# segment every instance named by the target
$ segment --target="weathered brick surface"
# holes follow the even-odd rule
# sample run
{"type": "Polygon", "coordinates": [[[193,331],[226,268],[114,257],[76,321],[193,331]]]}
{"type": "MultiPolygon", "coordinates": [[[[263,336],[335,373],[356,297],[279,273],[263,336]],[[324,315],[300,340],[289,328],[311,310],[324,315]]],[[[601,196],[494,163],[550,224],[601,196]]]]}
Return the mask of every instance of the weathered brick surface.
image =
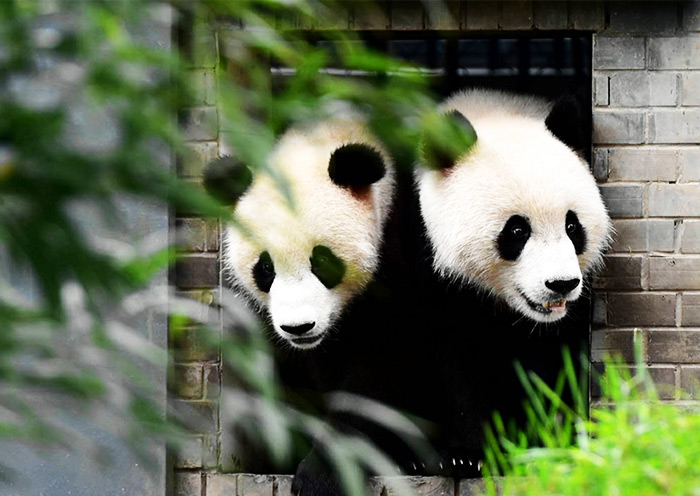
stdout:
{"type": "Polygon", "coordinates": [[[682,330],[652,330],[648,331],[648,358],[653,363],[660,363],[695,364],[700,363],[700,330],[694,329],[686,329],[682,330]]]}
{"type": "Polygon", "coordinates": [[[189,84],[189,88],[191,92],[190,99],[187,103],[191,105],[212,105],[216,103],[217,80],[214,69],[199,69],[189,71],[187,77],[189,84]]]}
{"type": "Polygon", "coordinates": [[[206,434],[216,434],[218,431],[218,404],[209,401],[172,399],[169,404],[171,414],[176,418],[182,419],[188,426],[196,432],[206,434]]]}
{"type": "Polygon", "coordinates": [[[681,312],[682,316],[681,321],[681,326],[700,326],[700,293],[682,293],[681,298],[682,303],[681,312]]]}
{"type": "Polygon", "coordinates": [[[650,82],[650,106],[675,106],[678,101],[678,75],[674,73],[662,72],[652,72],[649,74],[650,82]]]}
{"type": "Polygon", "coordinates": [[[683,148],[679,154],[681,163],[680,181],[683,182],[700,181],[700,148],[683,148]]]}
{"type": "Polygon", "coordinates": [[[218,117],[215,107],[195,107],[180,111],[180,123],[183,135],[188,140],[198,141],[215,140],[218,135],[218,117]]]}
{"type": "Polygon", "coordinates": [[[665,252],[671,252],[674,248],[675,224],[673,220],[645,219],[617,219],[613,221],[613,226],[616,232],[613,245],[611,249],[614,252],[620,252],[624,253],[633,252],[654,252],[658,251],[665,252]]]}
{"type": "Polygon", "coordinates": [[[179,439],[180,444],[174,452],[175,458],[175,468],[186,468],[184,469],[198,468],[202,468],[202,436],[186,436],[179,439]]]}
{"type": "Polygon", "coordinates": [[[593,140],[594,144],[642,144],[645,140],[645,114],[641,112],[598,110],[593,112],[593,140]]]}
{"type": "Polygon", "coordinates": [[[700,399],[700,366],[681,366],[680,370],[681,388],[689,395],[691,399],[700,399]]]}
{"type": "Polygon", "coordinates": [[[695,217],[700,215],[700,184],[674,184],[654,183],[649,186],[648,193],[648,213],[650,216],[669,217],[675,217],[684,216],[695,217]]]}
{"type": "Polygon", "coordinates": [[[605,15],[604,2],[600,1],[571,1],[569,7],[569,28],[576,30],[602,30],[605,26],[605,15]]]}
{"type": "Polygon", "coordinates": [[[198,399],[202,397],[203,389],[203,377],[202,366],[198,364],[181,364],[174,366],[174,370],[171,375],[170,382],[171,391],[183,398],[190,399],[198,399]]]}
{"type": "Polygon", "coordinates": [[[197,472],[181,472],[175,474],[174,485],[174,496],[200,496],[202,491],[201,474],[197,472]]]}
{"type": "Polygon", "coordinates": [[[501,24],[501,28],[510,30],[531,29],[533,25],[533,4],[532,0],[515,0],[504,3],[502,9],[501,24]]]}
{"type": "Polygon", "coordinates": [[[681,75],[681,83],[682,93],[681,104],[685,106],[696,106],[700,105],[700,72],[688,72],[681,75]]]}
{"type": "Polygon", "coordinates": [[[206,494],[201,496],[237,496],[237,485],[238,475],[232,474],[216,474],[210,473],[206,475],[206,494]]]}
{"type": "Polygon", "coordinates": [[[274,480],[274,476],[269,475],[239,474],[237,483],[238,491],[238,496],[273,496],[274,480]]]}
{"type": "Polygon", "coordinates": [[[218,364],[208,364],[204,366],[203,374],[204,372],[204,397],[208,399],[216,399],[220,396],[221,382],[221,370],[218,364]]]}
{"type": "Polygon", "coordinates": [[[677,27],[677,12],[675,8],[669,8],[669,1],[652,1],[644,2],[643,6],[636,2],[624,2],[622,1],[612,2],[609,7],[609,29],[612,31],[617,31],[625,33],[642,33],[673,32],[677,27]]]}
{"type": "Polygon", "coordinates": [[[391,27],[395,30],[421,30],[424,26],[424,14],[422,2],[396,0],[391,2],[391,27]]]}
{"type": "Polygon", "coordinates": [[[610,94],[609,89],[610,81],[609,76],[605,75],[598,75],[594,77],[594,106],[608,106],[610,103],[610,94]]]}
{"type": "Polygon", "coordinates": [[[175,268],[177,285],[181,288],[190,288],[213,287],[218,284],[219,269],[217,259],[211,256],[202,256],[183,256],[178,261],[175,268]]]}
{"type": "Polygon", "coordinates": [[[609,177],[609,170],[608,149],[604,148],[596,148],[593,153],[592,160],[592,171],[595,179],[599,181],[607,181],[609,177]]]}
{"type": "Polygon", "coordinates": [[[649,285],[651,290],[686,289],[700,289],[700,256],[669,256],[665,257],[651,257],[649,261],[649,285]]]}
{"type": "Polygon", "coordinates": [[[608,324],[614,326],[675,326],[676,295],[672,293],[609,293],[608,298],[608,324]]]}
{"type": "Polygon", "coordinates": [[[454,0],[450,0],[445,2],[428,2],[424,3],[426,11],[425,20],[427,29],[442,30],[456,30],[460,28],[460,20],[462,3],[454,0]]]}
{"type": "Polygon", "coordinates": [[[644,258],[640,256],[608,255],[605,261],[605,267],[594,279],[594,287],[600,289],[642,289],[642,265],[644,258]]]}
{"type": "Polygon", "coordinates": [[[277,475],[276,478],[277,487],[276,496],[294,496],[291,489],[293,480],[293,476],[289,475],[277,475]]]}
{"type": "MultiPolygon", "coordinates": [[[[438,477],[424,477],[406,476],[399,478],[403,481],[410,484],[414,489],[417,496],[454,496],[454,490],[455,484],[453,479],[438,477]]],[[[400,494],[392,488],[391,481],[400,479],[393,477],[382,478],[387,496],[397,496],[400,494]]]]}
{"type": "Polygon", "coordinates": [[[700,220],[685,220],[683,223],[683,231],[681,245],[681,252],[686,253],[700,253],[700,220]]]}
{"type": "Polygon", "coordinates": [[[169,347],[173,351],[176,362],[207,361],[215,361],[219,359],[219,352],[214,346],[209,344],[211,337],[208,333],[212,332],[199,327],[191,327],[180,330],[177,334],[171,331],[169,347]]]}
{"type": "Polygon", "coordinates": [[[463,7],[462,11],[465,17],[462,24],[469,30],[497,30],[500,26],[500,6],[498,2],[488,1],[476,1],[472,2],[467,2],[463,7]]]}
{"type": "Polygon", "coordinates": [[[635,340],[641,342],[643,349],[646,349],[646,333],[640,331],[626,330],[601,329],[592,331],[591,346],[591,362],[600,362],[611,356],[618,356],[627,362],[634,362],[634,353],[635,340]]]}
{"type": "Polygon", "coordinates": [[[218,147],[216,142],[192,142],[186,144],[185,149],[182,155],[178,160],[178,175],[185,177],[197,177],[202,175],[204,166],[218,156],[218,147]]]}
{"type": "Polygon", "coordinates": [[[691,143],[695,144],[700,143],[700,109],[694,108],[685,108],[670,110],[660,109],[653,112],[649,115],[649,141],[652,143],[691,143]]]}
{"type": "MultiPolygon", "coordinates": [[[[675,398],[676,394],[676,366],[652,366],[645,368],[644,372],[648,374],[655,386],[659,398],[663,400],[670,400],[675,398]]],[[[601,398],[602,392],[600,380],[604,371],[606,370],[605,364],[596,362],[593,366],[595,372],[591,381],[591,398],[601,398]]],[[[637,366],[624,366],[624,369],[632,376],[639,374],[640,370],[637,366]]],[[[615,368],[619,371],[619,366],[615,368]]]]}
{"type": "Polygon", "coordinates": [[[628,185],[605,184],[600,186],[600,191],[610,214],[614,217],[641,217],[643,212],[643,187],[640,185],[628,185]]]}
{"type": "Polygon", "coordinates": [[[538,29],[545,30],[565,29],[568,25],[568,2],[554,1],[535,1],[533,10],[534,22],[534,26],[538,29]]]}
{"type": "Polygon", "coordinates": [[[384,30],[390,27],[389,6],[388,2],[357,2],[353,4],[352,15],[353,28],[359,30],[384,30]]]}
{"type": "Polygon", "coordinates": [[[679,161],[679,154],[677,150],[673,149],[647,148],[611,148],[609,152],[610,179],[614,181],[676,181],[679,161]]]}
{"type": "Polygon", "coordinates": [[[624,71],[607,72],[610,88],[609,102],[610,106],[623,107],[671,106],[676,106],[678,98],[678,77],[676,73],[666,72],[624,71]]]}
{"type": "Polygon", "coordinates": [[[595,39],[593,60],[594,68],[598,70],[609,69],[643,69],[645,66],[645,41],[643,37],[620,37],[596,36],[595,39]]]}
{"type": "Polygon", "coordinates": [[[692,31],[700,32],[700,4],[696,1],[691,0],[682,2],[682,26],[685,31],[694,32],[692,31]]]}
{"type": "Polygon", "coordinates": [[[691,69],[700,67],[700,36],[689,35],[681,37],[666,37],[650,38],[648,42],[648,48],[649,68],[653,70],[677,70],[691,69]]]}

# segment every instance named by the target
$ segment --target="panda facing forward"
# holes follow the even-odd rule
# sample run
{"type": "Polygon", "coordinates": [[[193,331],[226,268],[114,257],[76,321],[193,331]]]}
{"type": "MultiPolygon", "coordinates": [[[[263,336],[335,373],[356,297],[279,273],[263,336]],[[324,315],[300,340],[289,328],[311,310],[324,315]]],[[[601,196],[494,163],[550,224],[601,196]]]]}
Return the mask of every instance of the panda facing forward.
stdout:
{"type": "Polygon", "coordinates": [[[280,138],[269,157],[267,169],[254,176],[245,165],[230,157],[221,158],[210,164],[205,171],[205,187],[216,196],[232,206],[237,224],[225,226],[222,262],[234,285],[268,315],[275,338],[284,346],[307,351],[319,346],[332,330],[351,301],[367,287],[378,267],[384,227],[392,201],[395,187],[391,160],[377,140],[373,138],[359,120],[339,119],[326,121],[305,128],[289,130],[280,138]]]}
{"type": "Polygon", "coordinates": [[[585,285],[591,274],[602,265],[602,256],[610,241],[611,227],[609,217],[589,167],[580,153],[583,148],[580,113],[575,99],[566,97],[553,104],[542,99],[487,90],[466,90],[446,100],[440,110],[470,138],[462,149],[446,151],[427,138],[423,143],[423,162],[414,172],[420,215],[424,230],[424,258],[432,268],[424,283],[430,316],[425,319],[426,332],[433,336],[432,352],[444,393],[434,415],[443,429],[436,444],[455,476],[474,475],[482,454],[484,426],[497,410],[505,420],[523,424],[525,395],[514,368],[515,361],[553,386],[563,367],[562,346],[568,346],[575,360],[587,351],[589,302],[585,285]]]}

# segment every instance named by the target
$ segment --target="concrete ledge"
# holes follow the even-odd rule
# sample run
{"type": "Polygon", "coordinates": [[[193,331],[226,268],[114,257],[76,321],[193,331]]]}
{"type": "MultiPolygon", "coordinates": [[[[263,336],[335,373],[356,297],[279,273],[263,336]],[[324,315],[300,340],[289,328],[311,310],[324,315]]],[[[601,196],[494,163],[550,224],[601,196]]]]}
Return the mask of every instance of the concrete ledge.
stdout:
{"type": "MultiPolygon", "coordinates": [[[[291,485],[293,476],[289,475],[224,474],[204,474],[201,496],[292,496],[291,485]]],[[[394,489],[397,482],[407,484],[420,496],[478,496],[484,493],[484,484],[482,479],[472,479],[456,480],[449,478],[435,477],[405,476],[403,477],[375,477],[370,479],[368,496],[400,496],[394,489]]]]}

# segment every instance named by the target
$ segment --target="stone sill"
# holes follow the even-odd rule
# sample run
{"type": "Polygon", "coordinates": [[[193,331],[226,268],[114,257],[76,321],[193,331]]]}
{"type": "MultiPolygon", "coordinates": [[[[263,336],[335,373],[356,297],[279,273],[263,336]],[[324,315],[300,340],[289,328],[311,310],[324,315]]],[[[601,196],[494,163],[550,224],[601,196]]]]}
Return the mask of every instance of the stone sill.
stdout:
{"type": "MultiPolygon", "coordinates": [[[[224,474],[205,474],[203,482],[202,496],[292,496],[291,485],[293,476],[289,475],[224,474]]],[[[398,476],[396,477],[375,477],[370,479],[370,486],[368,496],[395,496],[395,492],[387,485],[390,479],[402,479],[410,485],[418,496],[480,496],[484,491],[483,479],[468,479],[458,480],[442,477],[398,476]]]]}

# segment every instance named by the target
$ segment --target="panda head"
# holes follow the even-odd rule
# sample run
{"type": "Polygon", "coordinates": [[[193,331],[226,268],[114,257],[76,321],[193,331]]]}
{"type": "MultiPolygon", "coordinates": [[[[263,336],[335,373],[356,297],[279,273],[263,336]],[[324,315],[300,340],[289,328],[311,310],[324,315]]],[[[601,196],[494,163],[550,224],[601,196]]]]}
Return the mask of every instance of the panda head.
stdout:
{"type": "Polygon", "coordinates": [[[267,168],[255,174],[231,157],[221,158],[209,165],[205,172],[205,185],[210,192],[232,206],[236,223],[225,227],[224,236],[223,264],[235,284],[267,311],[276,336],[294,348],[309,349],[319,345],[333,327],[350,301],[364,289],[371,280],[378,264],[383,229],[394,191],[393,171],[389,158],[376,140],[357,121],[325,122],[310,129],[288,131],[280,139],[270,155],[267,168]]]}
{"type": "Polygon", "coordinates": [[[598,189],[586,163],[574,150],[580,150],[578,112],[573,100],[562,100],[553,106],[533,98],[481,90],[472,90],[452,97],[444,103],[443,113],[474,138],[464,149],[452,155],[438,152],[429,140],[423,142],[425,162],[416,172],[422,216],[433,251],[435,269],[446,278],[470,283],[505,301],[513,309],[537,322],[554,322],[567,315],[567,303],[580,298],[585,275],[601,263],[603,252],[609,242],[610,221],[598,189]]]}

